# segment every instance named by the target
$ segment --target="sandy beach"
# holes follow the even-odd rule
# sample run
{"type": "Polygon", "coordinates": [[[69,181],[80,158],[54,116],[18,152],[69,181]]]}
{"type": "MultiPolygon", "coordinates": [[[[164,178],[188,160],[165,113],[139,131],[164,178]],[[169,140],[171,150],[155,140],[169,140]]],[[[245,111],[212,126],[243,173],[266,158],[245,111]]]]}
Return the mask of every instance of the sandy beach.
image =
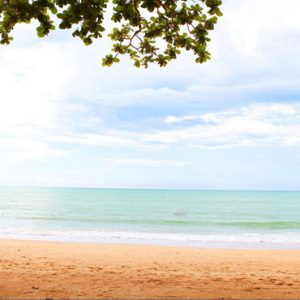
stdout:
{"type": "Polygon", "coordinates": [[[128,245],[82,244],[3,240],[0,244],[0,298],[134,298],[271,298],[300,298],[300,250],[244,250],[184,248],[128,245]]]}

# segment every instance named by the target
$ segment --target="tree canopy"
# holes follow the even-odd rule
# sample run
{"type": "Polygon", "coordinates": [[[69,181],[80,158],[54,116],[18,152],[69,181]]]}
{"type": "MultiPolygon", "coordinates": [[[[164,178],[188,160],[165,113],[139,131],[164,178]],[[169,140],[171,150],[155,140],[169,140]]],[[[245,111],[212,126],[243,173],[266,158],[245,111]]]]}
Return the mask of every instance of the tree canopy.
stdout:
{"type": "Polygon", "coordinates": [[[151,63],[156,63],[162,66],[166,66],[168,62],[176,58],[182,49],[194,52],[196,63],[203,63],[210,59],[210,54],[207,50],[207,44],[210,40],[209,31],[213,30],[218,18],[223,15],[220,10],[222,0],[95,0],[0,0],[0,44],[8,44],[13,40],[12,32],[17,23],[29,23],[33,20],[38,20],[37,35],[41,37],[48,35],[51,30],[55,30],[57,25],[60,29],[71,29],[73,37],[79,37],[87,45],[91,44],[94,40],[102,37],[105,30],[104,25],[104,18],[109,15],[115,26],[109,35],[113,43],[111,53],[102,58],[102,65],[109,66],[119,61],[120,55],[129,55],[136,67],[146,67],[151,63]],[[112,14],[108,12],[111,4],[112,14]]]}

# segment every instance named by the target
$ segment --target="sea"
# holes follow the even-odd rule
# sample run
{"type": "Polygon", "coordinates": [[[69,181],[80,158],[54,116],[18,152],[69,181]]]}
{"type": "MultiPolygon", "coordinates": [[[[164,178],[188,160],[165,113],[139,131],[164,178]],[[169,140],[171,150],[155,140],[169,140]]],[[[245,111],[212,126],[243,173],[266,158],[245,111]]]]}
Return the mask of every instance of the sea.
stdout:
{"type": "Polygon", "coordinates": [[[63,188],[0,187],[0,239],[40,240],[66,242],[110,243],[213,248],[264,249],[300,249],[300,192],[244,191],[208,191],[186,190],[152,190],[130,189],[63,188]]]}

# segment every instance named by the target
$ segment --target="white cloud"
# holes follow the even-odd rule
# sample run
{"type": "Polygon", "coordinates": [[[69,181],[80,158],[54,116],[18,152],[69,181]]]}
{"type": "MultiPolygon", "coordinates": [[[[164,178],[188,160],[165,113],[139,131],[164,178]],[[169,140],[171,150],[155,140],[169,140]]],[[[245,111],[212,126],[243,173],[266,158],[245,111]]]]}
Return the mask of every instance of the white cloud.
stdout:
{"type": "Polygon", "coordinates": [[[142,167],[151,167],[149,168],[156,167],[183,167],[189,165],[193,164],[192,163],[191,161],[168,160],[164,160],[146,159],[109,159],[108,162],[115,165],[125,166],[142,167]]]}
{"type": "Polygon", "coordinates": [[[178,117],[172,116],[167,116],[166,123],[183,122],[187,120],[195,120],[194,124],[189,126],[184,126],[180,129],[170,130],[148,135],[147,141],[169,144],[183,143],[199,147],[218,148],[257,145],[255,146],[268,145],[280,146],[287,145],[300,145],[300,104],[278,104],[258,104],[224,111],[207,113],[197,116],[182,116],[178,117]]]}
{"type": "Polygon", "coordinates": [[[63,157],[69,154],[69,151],[59,149],[51,147],[46,143],[38,141],[30,140],[21,140],[23,139],[14,140],[0,140],[0,159],[1,157],[1,152],[3,152],[6,161],[16,161],[37,160],[48,159],[49,157],[54,158],[58,158],[63,157]]]}
{"type": "MultiPolygon", "coordinates": [[[[4,158],[10,160],[33,160],[51,157],[59,157],[67,155],[67,151],[50,146],[45,140],[48,135],[54,132],[59,132],[66,129],[68,123],[64,119],[68,106],[66,99],[68,94],[67,87],[76,75],[76,71],[71,63],[65,50],[68,49],[68,43],[52,43],[42,42],[38,45],[31,46],[25,45],[19,47],[12,45],[7,47],[1,46],[0,65],[1,65],[0,74],[1,91],[0,100],[0,158],[4,158]]],[[[28,32],[21,27],[21,32],[28,34],[28,32]]]]}
{"type": "Polygon", "coordinates": [[[183,145],[187,147],[221,148],[251,146],[262,146],[266,145],[283,146],[300,145],[300,104],[282,104],[275,103],[271,104],[257,104],[228,110],[213,112],[190,116],[169,116],[165,118],[166,123],[172,128],[174,122],[177,128],[142,132],[136,130],[128,131],[109,131],[102,134],[95,134],[79,133],[73,134],[59,135],[49,138],[49,141],[59,143],[78,144],[103,147],[112,146],[131,148],[144,151],[157,150],[175,145],[183,145]],[[187,120],[192,122],[185,123],[187,120]]]}
{"type": "MultiPolygon", "coordinates": [[[[300,104],[282,104],[274,103],[272,104],[261,104],[251,105],[234,109],[206,113],[198,115],[188,116],[169,116],[164,119],[169,128],[144,132],[138,130],[124,131],[120,130],[108,131],[98,134],[65,132],[64,136],[59,134],[45,137],[42,141],[46,142],[59,144],[82,145],[100,147],[110,147],[129,148],[141,151],[156,151],[177,145],[186,147],[221,148],[226,148],[250,146],[262,146],[266,145],[279,146],[283,146],[300,145],[300,104]]],[[[130,160],[120,161],[120,164],[134,163],[130,160]]],[[[143,162],[137,160],[138,163],[143,162]]]]}
{"type": "Polygon", "coordinates": [[[172,115],[165,117],[165,122],[170,124],[175,123],[177,123],[185,121],[190,121],[199,119],[199,116],[185,116],[181,117],[171,116],[172,115]]]}
{"type": "Polygon", "coordinates": [[[137,145],[137,143],[134,138],[135,133],[131,133],[125,134],[127,133],[113,132],[108,132],[105,134],[95,134],[85,133],[79,134],[81,133],[72,134],[72,133],[64,135],[51,136],[46,139],[51,142],[58,142],[63,143],[76,144],[94,146],[122,146],[133,147],[137,145]]]}
{"type": "Polygon", "coordinates": [[[229,0],[224,2],[223,9],[224,14],[212,36],[211,50],[213,60],[204,65],[195,65],[191,55],[184,55],[165,69],[151,67],[147,70],[138,70],[131,67],[126,59],[120,64],[108,69],[99,67],[101,58],[106,52],[108,43],[102,40],[89,47],[82,46],[80,41],[72,40],[33,40],[29,37],[35,33],[31,26],[23,26],[16,34],[16,39],[10,47],[0,47],[0,79],[1,85],[0,108],[0,135],[2,156],[8,156],[5,151],[16,154],[27,153],[26,157],[59,157],[69,153],[60,149],[61,144],[77,145],[124,147],[146,151],[164,149],[175,144],[200,147],[233,147],[247,145],[299,145],[299,104],[271,104],[247,106],[247,103],[258,101],[255,97],[251,98],[251,93],[256,92],[261,95],[259,101],[265,101],[265,93],[275,91],[299,93],[299,76],[294,76],[293,68],[299,71],[299,60],[300,44],[298,38],[290,38],[290,35],[300,36],[299,15],[300,4],[298,0],[289,0],[288,4],[278,0],[265,0],[241,1],[229,0]],[[91,103],[98,108],[112,109],[108,117],[114,117],[114,109],[145,105],[172,111],[165,118],[167,128],[159,129],[151,128],[152,123],[146,128],[139,128],[132,116],[132,127],[124,129],[122,121],[117,126],[105,119],[105,112],[100,117],[91,113],[91,103]],[[197,113],[197,107],[192,114],[179,113],[183,107],[192,106],[196,103],[207,103],[207,112],[197,113]],[[236,109],[229,109],[216,112],[215,107],[222,102],[234,102],[231,107],[244,106],[236,109]],[[83,105],[74,103],[78,97],[86,100],[83,105]],[[110,128],[103,126],[104,121],[108,121],[110,128]],[[76,113],[81,114],[82,118],[79,123],[76,113]],[[76,127],[81,125],[81,131],[76,127]]]}

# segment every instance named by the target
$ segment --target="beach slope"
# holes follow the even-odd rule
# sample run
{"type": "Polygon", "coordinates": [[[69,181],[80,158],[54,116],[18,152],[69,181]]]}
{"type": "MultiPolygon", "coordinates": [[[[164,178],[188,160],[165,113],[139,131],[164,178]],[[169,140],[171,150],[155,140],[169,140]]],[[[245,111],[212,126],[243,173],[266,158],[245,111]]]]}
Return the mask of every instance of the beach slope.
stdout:
{"type": "Polygon", "coordinates": [[[0,244],[0,298],[117,298],[216,298],[300,298],[300,250],[248,250],[204,249],[127,245],[80,244],[28,241],[22,241],[2,240],[0,244]]]}

